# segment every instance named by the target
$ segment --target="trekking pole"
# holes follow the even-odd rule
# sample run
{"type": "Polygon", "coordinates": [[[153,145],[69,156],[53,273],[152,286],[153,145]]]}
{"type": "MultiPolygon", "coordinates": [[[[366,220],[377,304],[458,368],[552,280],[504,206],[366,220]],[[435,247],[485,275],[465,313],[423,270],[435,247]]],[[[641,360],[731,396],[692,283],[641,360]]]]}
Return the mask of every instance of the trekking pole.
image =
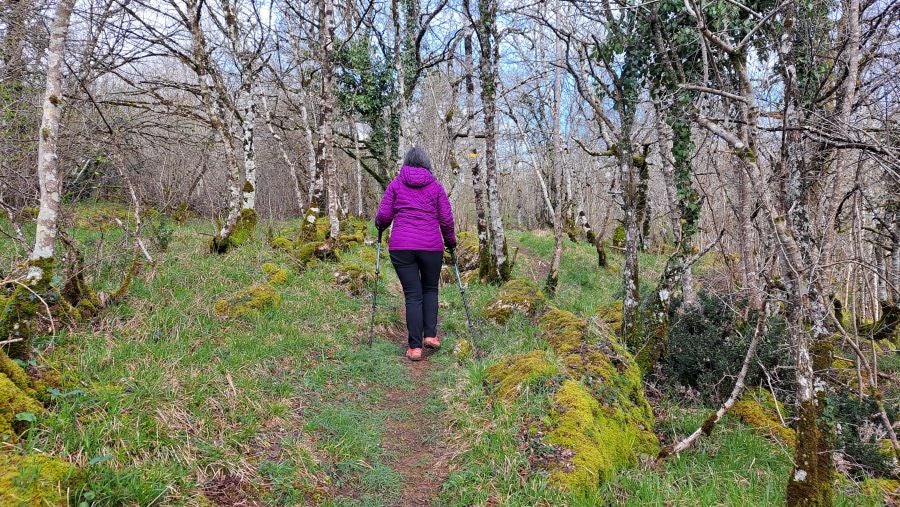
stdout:
{"type": "Polygon", "coordinates": [[[456,255],[455,248],[451,248],[449,251],[458,287],[460,291],[466,316],[467,325],[475,352],[477,357],[479,355],[480,351],[476,341],[476,330],[473,324],[470,313],[469,306],[467,301],[466,292],[460,277],[456,255]]]}
{"type": "Polygon", "coordinates": [[[376,251],[376,259],[375,276],[373,282],[371,317],[368,338],[368,346],[371,347],[373,343],[374,335],[374,327],[376,312],[376,305],[378,284],[378,280],[380,276],[380,264],[382,236],[383,230],[379,228],[376,251]]]}

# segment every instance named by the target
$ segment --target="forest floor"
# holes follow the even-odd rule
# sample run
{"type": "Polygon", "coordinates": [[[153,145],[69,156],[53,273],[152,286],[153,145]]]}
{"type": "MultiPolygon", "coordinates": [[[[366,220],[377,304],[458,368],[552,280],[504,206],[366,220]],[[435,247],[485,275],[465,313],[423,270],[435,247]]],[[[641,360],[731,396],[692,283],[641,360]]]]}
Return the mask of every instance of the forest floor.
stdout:
{"type": "MultiPolygon", "coordinates": [[[[195,220],[176,228],[168,250],[136,280],[126,301],[108,310],[95,323],[40,338],[36,368],[54,368],[61,373],[63,386],[14,453],[55,455],[78,466],[86,480],[70,495],[74,503],[87,499],[99,505],[325,505],[330,506],[523,505],[777,505],[783,503],[786,477],[790,468],[790,450],[730,417],[694,449],[653,468],[642,466],[627,470],[593,492],[566,493],[549,486],[547,472],[532,468],[520,449],[522,416],[529,406],[494,403],[483,382],[486,367],[507,355],[543,346],[536,325],[518,315],[502,326],[480,322],[479,344],[486,354],[481,360],[458,362],[450,351],[468,333],[458,289],[446,284],[441,293],[443,348],[419,364],[406,361],[401,290],[385,256],[374,344],[366,346],[369,295],[351,295],[335,283],[331,263],[297,271],[287,255],[268,246],[263,238],[223,256],[209,256],[204,249],[213,224],[195,220]],[[240,317],[221,318],[214,313],[216,300],[266,279],[260,267],[268,261],[291,270],[287,282],[275,287],[281,302],[240,317]]],[[[613,269],[599,273],[592,246],[567,242],[555,305],[586,316],[621,296],[617,255],[612,255],[613,269]]],[[[671,440],[695,430],[708,409],[663,397],[654,401],[660,438],[671,440]]],[[[521,246],[515,276],[540,278],[553,246],[552,236],[543,232],[511,232],[511,246],[521,246]]],[[[115,287],[130,259],[102,255],[103,263],[89,265],[90,277],[100,287],[115,287]]],[[[122,239],[113,231],[79,229],[75,237],[94,252],[109,252],[122,239]]],[[[863,496],[856,485],[847,480],[840,486],[838,505],[879,505],[879,496],[863,496]]],[[[497,292],[497,288],[473,283],[468,292],[475,315],[497,292]]],[[[644,279],[653,281],[665,258],[648,253],[641,256],[644,279]]],[[[345,253],[343,259],[367,264],[364,246],[345,253]]]]}

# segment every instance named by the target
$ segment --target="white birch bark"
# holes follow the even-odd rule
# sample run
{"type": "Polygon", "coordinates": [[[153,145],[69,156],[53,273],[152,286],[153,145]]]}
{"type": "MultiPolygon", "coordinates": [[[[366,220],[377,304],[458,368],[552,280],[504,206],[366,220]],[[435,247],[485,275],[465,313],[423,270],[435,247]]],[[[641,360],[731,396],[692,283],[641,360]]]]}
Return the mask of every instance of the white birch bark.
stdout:
{"type": "Polygon", "coordinates": [[[331,54],[335,27],[334,22],[334,5],[332,0],[320,0],[319,25],[321,69],[321,81],[322,85],[320,103],[319,136],[319,162],[321,166],[320,171],[326,186],[328,216],[330,225],[330,233],[332,240],[337,241],[339,234],[339,215],[340,211],[339,198],[339,187],[334,162],[334,131],[333,127],[334,117],[334,86],[333,63],[331,54]]]}
{"type": "Polygon", "coordinates": [[[30,257],[32,263],[28,275],[29,280],[37,281],[46,276],[39,260],[53,261],[63,187],[63,176],[60,171],[57,153],[62,101],[63,99],[61,69],[70,22],[75,0],[60,0],[57,6],[51,31],[47,57],[48,65],[45,91],[42,108],[42,119],[39,133],[37,170],[40,189],[40,205],[37,219],[34,248],[30,257]]]}
{"type": "Polygon", "coordinates": [[[242,144],[244,159],[245,183],[242,189],[241,209],[246,210],[255,210],[255,206],[257,187],[257,169],[255,143],[256,100],[253,88],[251,84],[244,94],[244,103],[241,122],[242,130],[242,144]]]}

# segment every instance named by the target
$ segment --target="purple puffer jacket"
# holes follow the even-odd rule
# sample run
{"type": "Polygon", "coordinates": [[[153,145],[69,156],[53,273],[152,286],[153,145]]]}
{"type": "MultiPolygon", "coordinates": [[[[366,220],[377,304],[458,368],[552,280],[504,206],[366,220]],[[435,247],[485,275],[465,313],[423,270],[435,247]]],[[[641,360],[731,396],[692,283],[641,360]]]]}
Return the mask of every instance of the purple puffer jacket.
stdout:
{"type": "Polygon", "coordinates": [[[426,168],[403,166],[398,176],[391,181],[384,194],[375,220],[376,226],[384,228],[394,223],[390,237],[389,250],[443,251],[444,245],[455,246],[456,240],[453,216],[450,203],[444,188],[426,168]]]}

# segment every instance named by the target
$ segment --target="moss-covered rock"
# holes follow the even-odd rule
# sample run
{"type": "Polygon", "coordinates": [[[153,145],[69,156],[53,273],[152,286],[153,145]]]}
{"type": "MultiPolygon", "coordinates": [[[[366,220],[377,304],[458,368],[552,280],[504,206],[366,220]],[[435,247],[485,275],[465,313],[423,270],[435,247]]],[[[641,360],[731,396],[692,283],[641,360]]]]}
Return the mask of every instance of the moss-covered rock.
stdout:
{"type": "Polygon", "coordinates": [[[289,251],[293,249],[294,245],[292,241],[286,237],[280,236],[274,236],[270,241],[270,245],[275,249],[285,250],[289,251]]]}
{"type": "Polygon", "coordinates": [[[494,386],[497,393],[502,397],[509,399],[514,397],[522,386],[540,379],[546,379],[558,373],[558,368],[547,360],[545,351],[535,350],[530,352],[518,354],[504,359],[488,368],[486,372],[486,382],[494,386]]]}
{"type": "Polygon", "coordinates": [[[779,410],[782,415],[786,414],[783,407],[768,390],[758,388],[747,391],[732,407],[730,413],[748,425],[775,437],[792,447],[796,444],[796,435],[793,429],[783,426],[778,415],[779,410]]]}
{"type": "Polygon", "coordinates": [[[487,304],[483,310],[483,315],[487,318],[501,324],[505,323],[515,312],[520,312],[530,317],[534,317],[542,312],[546,305],[546,299],[542,291],[530,280],[516,279],[507,282],[502,286],[498,298],[487,304]]]}
{"type": "Polygon", "coordinates": [[[375,278],[374,268],[371,270],[354,263],[341,263],[333,273],[335,283],[345,288],[352,296],[360,296],[369,292],[372,288],[372,284],[375,278]]]}
{"type": "Polygon", "coordinates": [[[596,485],[597,481],[608,478],[617,469],[637,462],[640,455],[655,455],[660,447],[653,430],[654,417],[651,408],[644,395],[641,373],[633,357],[613,334],[604,332],[597,326],[567,311],[551,308],[539,319],[543,336],[562,359],[568,380],[555,398],[555,423],[547,442],[567,448],[573,455],[571,467],[563,467],[553,473],[554,481],[566,487],[578,487],[596,485]]]}
{"type": "Polygon", "coordinates": [[[269,282],[263,284],[257,284],[247,288],[243,289],[232,295],[218,300],[215,304],[215,313],[220,316],[239,317],[272,306],[280,305],[281,297],[269,282]]]}
{"type": "Polygon", "coordinates": [[[611,479],[617,470],[637,464],[641,455],[651,456],[658,452],[658,443],[652,433],[635,425],[619,413],[614,407],[604,406],[586,386],[575,380],[569,379],[564,382],[553,400],[552,428],[547,435],[547,443],[571,450],[570,463],[561,463],[551,474],[551,481],[560,486],[573,489],[594,488],[601,482],[611,479]]]}
{"type": "Polygon", "coordinates": [[[67,492],[72,490],[77,477],[77,468],[71,464],[54,457],[37,454],[23,456],[7,452],[0,452],[0,505],[38,507],[68,504],[67,492]]]}
{"type": "Polygon", "coordinates": [[[621,329],[623,320],[623,303],[621,299],[606,305],[597,306],[596,315],[607,327],[618,333],[621,329]]]}
{"type": "Polygon", "coordinates": [[[4,373],[0,373],[0,437],[9,440],[16,440],[19,433],[25,429],[22,422],[16,420],[16,415],[22,413],[38,414],[43,412],[43,406],[33,397],[34,393],[31,389],[23,390],[4,373]]]}
{"type": "Polygon", "coordinates": [[[282,268],[271,262],[267,262],[261,265],[262,271],[266,274],[267,280],[271,285],[276,286],[282,285],[286,283],[290,274],[289,269],[282,268]]]}

